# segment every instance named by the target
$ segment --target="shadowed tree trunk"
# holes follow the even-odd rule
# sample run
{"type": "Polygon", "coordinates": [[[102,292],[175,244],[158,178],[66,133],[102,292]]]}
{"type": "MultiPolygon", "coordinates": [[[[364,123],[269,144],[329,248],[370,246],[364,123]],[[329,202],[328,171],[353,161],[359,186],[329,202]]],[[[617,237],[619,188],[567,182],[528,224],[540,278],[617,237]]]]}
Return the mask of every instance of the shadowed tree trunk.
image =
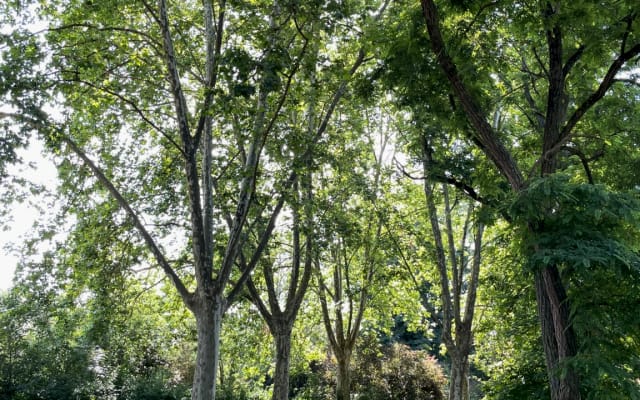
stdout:
{"type": "Polygon", "coordinates": [[[291,329],[280,330],[276,333],[274,335],[276,354],[276,363],[274,381],[273,400],[288,399],[289,389],[289,379],[291,344],[291,329]]]}
{"type": "Polygon", "coordinates": [[[450,355],[451,359],[451,370],[449,380],[450,380],[449,391],[449,400],[465,400],[469,399],[469,389],[468,385],[469,373],[469,360],[468,355],[458,354],[455,353],[450,355]]]}
{"type": "Polygon", "coordinates": [[[554,265],[543,268],[535,273],[536,296],[538,307],[538,313],[541,326],[543,343],[549,378],[551,392],[559,399],[574,399],[575,393],[579,393],[579,381],[575,371],[569,368],[564,377],[557,372],[563,367],[562,363],[572,356],[576,355],[578,350],[576,336],[570,321],[569,301],[557,267],[554,265]]]}

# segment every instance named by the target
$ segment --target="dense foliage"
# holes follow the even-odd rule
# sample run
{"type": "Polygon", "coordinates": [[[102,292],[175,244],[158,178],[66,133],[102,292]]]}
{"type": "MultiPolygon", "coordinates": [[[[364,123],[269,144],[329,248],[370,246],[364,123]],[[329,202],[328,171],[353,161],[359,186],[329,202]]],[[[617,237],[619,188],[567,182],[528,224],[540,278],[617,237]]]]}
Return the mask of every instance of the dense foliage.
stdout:
{"type": "MultiPolygon", "coordinates": [[[[22,257],[12,289],[0,294],[0,400],[70,399],[158,400],[181,399],[451,399],[640,399],[640,79],[640,6],[637,1],[375,1],[217,0],[193,1],[7,1],[0,5],[0,178],[3,202],[23,201],[50,190],[38,222],[20,246],[22,257]],[[13,172],[25,148],[37,141],[58,170],[57,186],[46,189],[13,172]]],[[[12,224],[0,210],[2,226],[12,224]]]]}

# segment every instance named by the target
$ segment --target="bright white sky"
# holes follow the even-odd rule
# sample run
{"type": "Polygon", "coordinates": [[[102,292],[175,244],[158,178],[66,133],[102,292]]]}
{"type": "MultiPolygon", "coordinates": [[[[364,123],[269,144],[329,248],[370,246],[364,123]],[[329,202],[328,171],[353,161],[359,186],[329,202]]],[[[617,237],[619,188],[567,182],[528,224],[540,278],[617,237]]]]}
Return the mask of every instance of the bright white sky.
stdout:
{"type": "MultiPolygon", "coordinates": [[[[32,228],[39,215],[35,207],[29,203],[39,199],[31,199],[21,204],[8,204],[3,206],[10,208],[11,221],[1,220],[1,226],[6,224],[9,230],[5,231],[0,230],[0,291],[5,290],[11,287],[16,265],[20,257],[19,250],[21,243],[32,228]],[[10,250],[11,246],[17,250],[10,250]]],[[[34,140],[32,144],[28,149],[18,152],[24,161],[23,166],[11,166],[8,173],[12,175],[17,174],[39,184],[43,184],[52,189],[55,188],[56,172],[54,164],[43,157],[41,144],[34,140]],[[35,169],[26,167],[30,162],[34,163],[35,169]]]]}

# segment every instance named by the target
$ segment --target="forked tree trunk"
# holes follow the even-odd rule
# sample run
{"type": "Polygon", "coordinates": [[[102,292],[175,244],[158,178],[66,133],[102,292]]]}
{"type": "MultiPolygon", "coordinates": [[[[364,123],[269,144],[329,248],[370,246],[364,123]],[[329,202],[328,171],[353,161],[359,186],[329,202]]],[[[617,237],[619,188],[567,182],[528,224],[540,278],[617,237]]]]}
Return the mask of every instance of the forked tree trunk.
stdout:
{"type": "Polygon", "coordinates": [[[274,386],[272,400],[288,400],[289,390],[289,369],[290,361],[291,339],[291,327],[286,327],[274,333],[274,337],[276,350],[276,361],[274,381],[274,386]]]}
{"type": "Polygon", "coordinates": [[[535,274],[535,283],[539,317],[541,325],[542,337],[552,400],[580,400],[579,379],[573,368],[564,368],[561,372],[562,364],[566,359],[577,355],[577,340],[572,326],[570,322],[570,313],[567,295],[558,270],[556,266],[547,266],[535,274]]]}
{"type": "Polygon", "coordinates": [[[221,324],[223,313],[222,311],[223,307],[221,298],[214,297],[207,300],[203,300],[195,311],[197,331],[197,349],[196,360],[192,390],[192,400],[215,400],[216,388],[216,382],[219,360],[219,348],[220,342],[221,324]]]}
{"type": "Polygon", "coordinates": [[[343,354],[336,356],[337,360],[336,394],[336,400],[349,400],[350,398],[351,375],[350,374],[350,363],[351,355],[348,351],[343,354]]]}

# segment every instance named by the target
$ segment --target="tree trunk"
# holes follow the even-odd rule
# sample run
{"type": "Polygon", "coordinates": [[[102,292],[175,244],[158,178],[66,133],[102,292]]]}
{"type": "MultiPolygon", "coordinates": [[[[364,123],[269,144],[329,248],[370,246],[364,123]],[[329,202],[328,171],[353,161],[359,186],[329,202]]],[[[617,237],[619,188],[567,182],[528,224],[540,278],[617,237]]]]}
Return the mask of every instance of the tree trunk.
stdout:
{"type": "Polygon", "coordinates": [[[350,386],[351,382],[350,369],[350,360],[351,356],[350,352],[346,351],[345,353],[341,355],[336,357],[338,365],[337,374],[336,400],[350,400],[350,386]]]}
{"type": "Polygon", "coordinates": [[[285,328],[274,333],[274,337],[276,348],[276,362],[273,393],[272,400],[288,400],[289,390],[289,374],[290,360],[291,338],[291,328],[285,328]]]}
{"type": "Polygon", "coordinates": [[[579,379],[574,369],[561,365],[566,359],[577,355],[577,342],[573,328],[570,322],[570,313],[567,295],[556,266],[547,266],[535,274],[535,283],[539,317],[541,325],[543,345],[545,354],[547,370],[549,377],[551,396],[551,400],[580,400],[579,379]],[[559,370],[566,367],[564,371],[559,370]]]}
{"type": "Polygon", "coordinates": [[[197,330],[197,350],[196,361],[192,391],[192,400],[215,400],[216,382],[219,360],[219,351],[221,327],[221,323],[223,312],[222,299],[218,296],[201,301],[199,305],[195,310],[197,330]]]}
{"type": "Polygon", "coordinates": [[[469,400],[468,376],[469,368],[468,351],[460,355],[452,355],[451,360],[450,387],[449,385],[449,400],[469,400]]]}

